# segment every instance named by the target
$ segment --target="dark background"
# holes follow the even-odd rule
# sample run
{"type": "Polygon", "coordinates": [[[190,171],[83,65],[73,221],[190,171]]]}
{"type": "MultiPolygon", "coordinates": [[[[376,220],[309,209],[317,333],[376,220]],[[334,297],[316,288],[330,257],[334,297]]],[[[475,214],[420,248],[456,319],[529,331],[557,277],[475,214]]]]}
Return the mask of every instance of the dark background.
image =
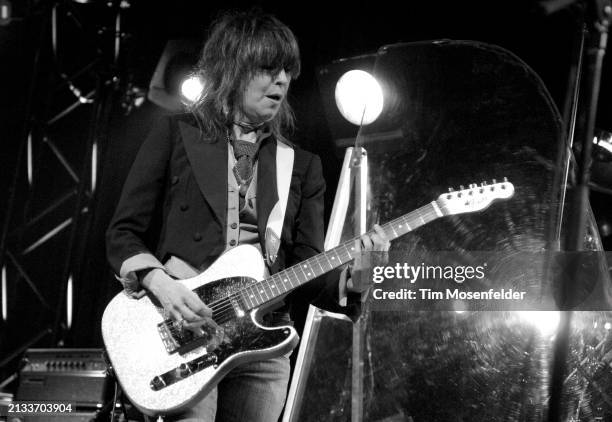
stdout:
{"type": "MultiPolygon", "coordinates": [[[[559,108],[563,110],[579,12],[573,7],[545,17],[531,0],[493,1],[439,1],[371,2],[346,4],[302,2],[250,2],[156,1],[134,0],[124,13],[122,53],[117,67],[108,66],[108,50],[112,51],[112,38],[106,28],[113,25],[111,10],[102,2],[89,4],[61,3],[62,18],[58,33],[58,56],[56,60],[51,56],[48,11],[50,1],[13,1],[14,21],[0,28],[0,217],[13,229],[63,190],[66,177],[64,170],[45,151],[35,154],[39,175],[33,189],[41,199],[29,199],[25,181],[24,157],[18,154],[32,122],[36,125],[43,116],[51,116],[75,99],[58,77],[58,72],[70,73],[98,56],[103,58],[92,70],[73,81],[84,93],[95,86],[96,81],[115,73],[120,87],[112,96],[105,142],[100,145],[101,158],[98,191],[93,197],[89,225],[80,234],[80,246],[72,258],[75,280],[75,313],[72,328],[59,330],[56,309],[61,308],[68,232],[51,241],[40,251],[23,258],[24,267],[32,268],[32,279],[48,303],[48,309],[32,294],[32,290],[9,265],[9,305],[7,322],[0,322],[0,361],[46,327],[55,330],[33,345],[51,348],[59,343],[75,347],[100,347],[99,319],[105,303],[120,290],[106,265],[103,250],[103,232],[112,213],[123,179],[149,125],[162,111],[149,102],[127,114],[119,105],[120,93],[128,83],[146,89],[167,40],[181,38],[203,39],[208,24],[222,10],[258,5],[275,15],[293,29],[299,41],[302,55],[302,74],[292,85],[290,95],[298,123],[293,139],[305,148],[322,156],[328,186],[326,201],[327,214],[331,208],[342,157],[334,147],[316,76],[316,69],[335,60],[374,52],[384,44],[445,38],[479,41],[498,45],[516,54],[539,74],[559,108]],[[15,186],[16,202],[9,214],[11,186],[15,186]],[[39,62],[38,75],[33,72],[35,60],[39,62]],[[66,17],[69,11],[75,18],[66,17]]],[[[90,106],[82,106],[55,128],[51,133],[77,171],[81,171],[87,136],[92,120],[90,106]]],[[[593,190],[590,199],[604,239],[605,250],[611,250],[612,195],[593,190]]],[[[604,65],[597,123],[598,128],[612,131],[612,71],[607,58],[604,65]]],[[[10,235],[7,245],[16,253],[38,235],[19,231],[10,235]]],[[[16,367],[13,359],[0,372],[0,380],[16,367]]],[[[612,181],[601,183],[612,190],[612,181]]]]}

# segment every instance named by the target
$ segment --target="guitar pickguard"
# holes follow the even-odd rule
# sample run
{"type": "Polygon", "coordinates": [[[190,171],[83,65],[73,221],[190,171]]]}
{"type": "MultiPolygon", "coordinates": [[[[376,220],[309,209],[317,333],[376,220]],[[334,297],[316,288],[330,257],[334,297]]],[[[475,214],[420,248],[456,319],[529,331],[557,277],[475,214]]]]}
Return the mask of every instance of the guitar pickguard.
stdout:
{"type": "MultiPolygon", "coordinates": [[[[291,331],[285,327],[272,328],[260,326],[256,311],[249,312],[247,307],[240,298],[240,292],[258,281],[247,277],[231,277],[210,282],[194,290],[199,297],[213,309],[213,316],[219,327],[217,329],[209,327],[205,328],[198,334],[190,330],[177,328],[172,321],[167,320],[157,325],[160,336],[169,353],[178,353],[182,355],[202,346],[206,348],[206,353],[202,356],[186,362],[171,370],[155,376],[151,381],[151,388],[157,391],[184,379],[210,366],[217,367],[233,356],[252,355],[275,347],[291,336],[291,331]]],[[[249,356],[251,361],[257,359],[253,356],[249,356]]]]}
{"type": "MultiPolygon", "coordinates": [[[[262,327],[257,319],[257,312],[246,312],[247,306],[237,298],[231,302],[231,311],[226,311],[230,315],[220,325],[222,329],[222,339],[215,350],[220,363],[232,355],[243,352],[267,349],[280,343],[288,337],[288,330],[281,328],[262,327]]],[[[194,290],[206,304],[210,304],[236,294],[248,286],[258,281],[247,277],[232,277],[214,281],[194,290]]]]}

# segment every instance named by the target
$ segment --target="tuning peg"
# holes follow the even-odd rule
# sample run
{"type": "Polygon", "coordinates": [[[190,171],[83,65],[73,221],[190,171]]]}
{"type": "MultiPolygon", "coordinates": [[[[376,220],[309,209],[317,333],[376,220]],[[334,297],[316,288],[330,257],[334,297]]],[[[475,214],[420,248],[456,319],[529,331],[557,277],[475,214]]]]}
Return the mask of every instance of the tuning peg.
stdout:
{"type": "Polygon", "coordinates": [[[483,187],[487,186],[487,182],[486,181],[482,181],[484,182],[481,182],[481,186],[483,187]]]}
{"type": "Polygon", "coordinates": [[[505,177],[504,176],[503,181],[507,183],[508,181],[507,177],[505,177]]]}
{"type": "Polygon", "coordinates": [[[498,183],[496,181],[496,179],[492,179],[492,183],[494,184],[498,183]]]}
{"type": "Polygon", "coordinates": [[[460,185],[460,190],[464,190],[464,185],[460,185]]]}
{"type": "Polygon", "coordinates": [[[454,190],[451,186],[450,188],[449,186],[448,191],[450,193],[454,192],[454,190]]]}

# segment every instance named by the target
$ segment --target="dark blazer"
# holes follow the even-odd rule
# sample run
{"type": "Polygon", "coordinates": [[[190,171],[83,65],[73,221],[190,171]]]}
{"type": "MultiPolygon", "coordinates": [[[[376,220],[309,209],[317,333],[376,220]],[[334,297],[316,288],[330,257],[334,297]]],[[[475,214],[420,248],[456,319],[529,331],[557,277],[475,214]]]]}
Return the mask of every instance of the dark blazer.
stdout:
{"type": "MultiPolygon", "coordinates": [[[[225,140],[205,139],[191,115],[176,115],[162,118],[152,130],[139,151],[124,185],[122,194],[107,233],[107,255],[112,268],[118,274],[124,260],[141,253],[151,251],[162,263],[171,256],[179,257],[195,267],[202,268],[213,262],[224,251],[227,219],[227,145],[225,140]]],[[[322,251],[324,236],[323,201],[325,187],[320,158],[295,146],[294,165],[278,258],[271,269],[272,274],[322,251]]],[[[258,157],[257,194],[257,211],[260,242],[264,251],[264,233],[268,217],[277,200],[276,175],[276,142],[273,136],[263,141],[258,157]]],[[[328,310],[353,315],[358,311],[355,304],[344,307],[338,306],[338,271],[312,281],[291,293],[286,300],[289,304],[298,302],[302,309],[310,303],[328,310]]]]}

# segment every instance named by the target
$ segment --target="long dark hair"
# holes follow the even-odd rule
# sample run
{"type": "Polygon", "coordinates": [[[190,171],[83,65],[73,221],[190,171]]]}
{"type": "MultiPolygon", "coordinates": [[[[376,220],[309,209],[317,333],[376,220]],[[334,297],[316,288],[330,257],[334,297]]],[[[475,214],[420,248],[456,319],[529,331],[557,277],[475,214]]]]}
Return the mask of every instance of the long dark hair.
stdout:
{"type": "MultiPolygon", "coordinates": [[[[284,69],[294,80],[299,75],[300,67],[299,48],[295,37],[291,30],[276,18],[257,9],[253,9],[246,11],[238,11],[226,12],[212,23],[208,38],[200,55],[197,71],[204,82],[204,94],[191,108],[206,137],[217,139],[223,139],[236,114],[240,111],[241,103],[247,84],[256,73],[263,71],[275,74],[284,69]]],[[[294,126],[294,116],[286,98],[273,120],[269,122],[272,133],[278,137],[282,137],[281,131],[291,131],[294,126]]]]}

